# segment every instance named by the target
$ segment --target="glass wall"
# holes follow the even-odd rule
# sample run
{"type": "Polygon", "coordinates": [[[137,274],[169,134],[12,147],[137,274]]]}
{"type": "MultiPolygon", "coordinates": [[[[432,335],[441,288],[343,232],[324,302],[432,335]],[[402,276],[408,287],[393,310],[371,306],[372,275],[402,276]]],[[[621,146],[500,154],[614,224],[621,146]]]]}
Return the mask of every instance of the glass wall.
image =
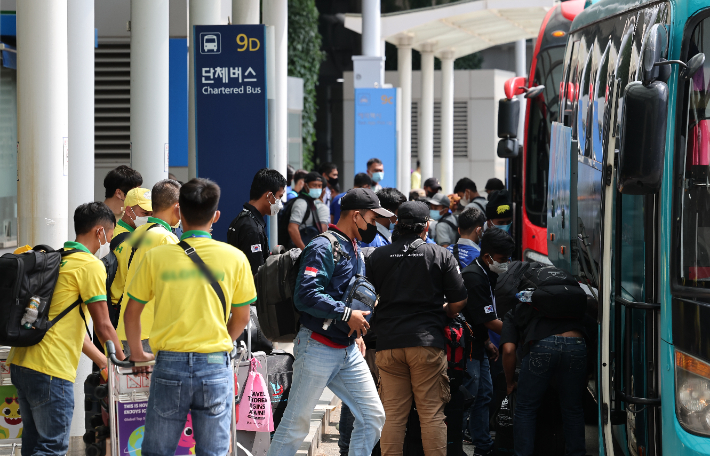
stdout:
{"type": "Polygon", "coordinates": [[[16,70],[6,68],[0,65],[0,249],[17,246],[17,85],[16,70]]]}

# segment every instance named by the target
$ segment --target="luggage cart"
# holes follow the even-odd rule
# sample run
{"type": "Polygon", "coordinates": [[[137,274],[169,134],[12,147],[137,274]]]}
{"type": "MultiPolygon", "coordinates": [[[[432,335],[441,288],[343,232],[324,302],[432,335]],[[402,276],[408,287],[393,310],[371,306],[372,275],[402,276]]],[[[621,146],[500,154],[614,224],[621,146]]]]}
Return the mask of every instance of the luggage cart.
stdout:
{"type": "Polygon", "coordinates": [[[0,400],[5,406],[3,411],[0,415],[0,455],[12,454],[14,456],[19,456],[21,447],[21,437],[19,437],[22,427],[21,417],[19,411],[19,404],[16,399],[17,395],[16,390],[11,381],[10,370],[6,363],[7,358],[11,347],[4,346],[0,346],[0,400]],[[11,402],[7,403],[8,398],[11,402]]]}
{"type": "MultiPolygon", "coordinates": [[[[106,345],[108,372],[108,397],[111,456],[122,456],[121,447],[125,445],[129,452],[140,449],[132,445],[138,442],[142,443],[142,433],[137,429],[126,439],[126,432],[119,432],[121,420],[145,418],[145,412],[149,395],[150,379],[151,374],[133,374],[132,367],[154,366],[155,361],[143,362],[119,361],[115,356],[115,347],[111,341],[107,341],[106,345]],[[128,415],[135,415],[135,418],[124,418],[128,415]]],[[[236,419],[231,420],[230,451],[227,455],[236,456],[236,419]]],[[[185,449],[184,454],[189,454],[189,448],[179,444],[177,454],[183,454],[181,448],[185,449]]],[[[235,402],[231,401],[233,418],[236,415],[235,402]]],[[[233,367],[236,354],[236,349],[230,355],[233,367]]]]}

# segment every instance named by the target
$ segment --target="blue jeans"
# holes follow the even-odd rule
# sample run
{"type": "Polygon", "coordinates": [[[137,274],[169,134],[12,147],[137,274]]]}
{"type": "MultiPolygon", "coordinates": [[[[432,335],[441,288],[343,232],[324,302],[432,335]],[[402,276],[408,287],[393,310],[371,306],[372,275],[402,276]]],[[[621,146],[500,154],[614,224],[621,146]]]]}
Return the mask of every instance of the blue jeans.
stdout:
{"type": "Polygon", "coordinates": [[[21,456],[65,455],[68,449],[71,423],[74,409],[74,403],[73,382],[44,374],[40,372],[13,364],[10,366],[12,383],[17,389],[18,399],[23,428],[21,456]]]}
{"type": "Polygon", "coordinates": [[[585,456],[585,435],[583,405],[584,391],[587,377],[586,370],[586,344],[583,338],[551,336],[534,343],[529,354],[523,358],[518,382],[516,407],[514,412],[515,456],[528,456],[533,454],[536,431],[536,422],[537,412],[542,403],[547,388],[554,381],[559,393],[560,406],[562,414],[565,439],[566,456],[585,456]]]}
{"type": "Polygon", "coordinates": [[[354,427],[350,442],[349,454],[353,456],[369,455],[379,438],[385,419],[385,414],[369,369],[357,346],[352,345],[344,349],[331,348],[311,338],[312,331],[302,327],[294,340],[294,352],[295,358],[292,384],[288,404],[280,424],[273,437],[268,456],[294,456],[309,431],[311,414],[326,386],[349,407],[355,419],[354,427]]]}
{"type": "Polygon", "coordinates": [[[229,451],[230,443],[232,412],[231,404],[234,400],[234,378],[228,354],[224,352],[208,354],[159,351],[151,379],[150,393],[146,415],[145,435],[142,447],[142,456],[174,456],[189,412],[191,412],[193,432],[198,452],[205,456],[223,456],[229,451]]]}
{"type": "Polygon", "coordinates": [[[465,369],[470,376],[470,378],[464,380],[463,385],[471,395],[475,396],[475,401],[469,410],[464,411],[464,429],[466,429],[466,420],[468,417],[468,430],[476,449],[483,451],[487,451],[492,448],[493,444],[489,429],[489,407],[493,394],[493,386],[491,378],[488,357],[484,356],[482,361],[473,359],[468,361],[465,369]]]}

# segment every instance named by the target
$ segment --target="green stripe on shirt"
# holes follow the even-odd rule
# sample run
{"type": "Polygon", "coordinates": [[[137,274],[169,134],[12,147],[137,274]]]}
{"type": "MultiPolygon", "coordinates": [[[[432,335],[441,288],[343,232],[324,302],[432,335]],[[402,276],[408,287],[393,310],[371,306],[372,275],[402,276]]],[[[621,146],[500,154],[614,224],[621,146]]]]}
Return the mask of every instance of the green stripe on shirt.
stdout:
{"type": "Polygon", "coordinates": [[[248,305],[256,301],[257,299],[256,295],[254,298],[244,303],[238,304],[231,304],[232,307],[240,307],[248,305]]]}
{"type": "Polygon", "coordinates": [[[135,297],[129,293],[127,293],[129,298],[134,300],[140,303],[145,305],[149,301],[144,301],[139,299],[135,297]]]}
{"type": "Polygon", "coordinates": [[[105,295],[97,295],[99,296],[95,296],[83,302],[86,304],[87,304],[100,301],[105,301],[107,300],[107,296],[105,295]]]}

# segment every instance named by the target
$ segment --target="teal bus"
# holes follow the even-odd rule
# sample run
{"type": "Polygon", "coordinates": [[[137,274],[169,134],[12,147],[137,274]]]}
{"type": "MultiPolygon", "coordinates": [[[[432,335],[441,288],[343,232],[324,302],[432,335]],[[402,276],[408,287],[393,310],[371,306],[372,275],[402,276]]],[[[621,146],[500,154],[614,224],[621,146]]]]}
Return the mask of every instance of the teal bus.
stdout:
{"type": "Polygon", "coordinates": [[[710,62],[704,58],[710,51],[710,2],[691,0],[656,1],[634,0],[603,0],[587,6],[572,22],[565,51],[563,78],[560,85],[560,115],[551,128],[547,202],[547,251],[551,263],[575,274],[597,299],[598,366],[588,385],[598,405],[600,455],[710,455],[710,62]]]}

